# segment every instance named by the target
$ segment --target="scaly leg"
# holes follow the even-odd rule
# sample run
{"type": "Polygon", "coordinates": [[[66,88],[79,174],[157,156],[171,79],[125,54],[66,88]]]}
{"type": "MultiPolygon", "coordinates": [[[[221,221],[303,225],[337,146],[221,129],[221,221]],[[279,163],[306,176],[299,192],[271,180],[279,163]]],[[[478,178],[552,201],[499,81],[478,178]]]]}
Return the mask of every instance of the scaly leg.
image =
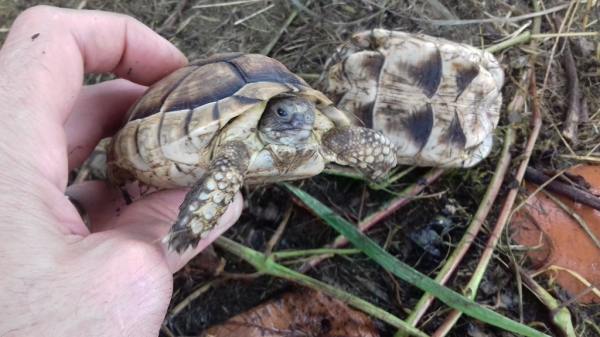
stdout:
{"type": "Polygon", "coordinates": [[[170,249],[181,253],[189,247],[195,247],[201,238],[205,237],[211,229],[215,227],[219,219],[233,199],[236,192],[241,188],[249,162],[249,154],[246,147],[242,142],[235,141],[224,144],[218,148],[217,152],[204,176],[198,181],[187,195],[180,208],[178,219],[172,227],[167,238],[170,249]]]}
{"type": "Polygon", "coordinates": [[[379,132],[368,128],[351,126],[334,128],[323,135],[322,142],[327,153],[334,157],[334,162],[353,167],[359,170],[368,178],[374,180],[378,180],[384,177],[397,164],[396,151],[394,146],[389,139],[379,132]]]}

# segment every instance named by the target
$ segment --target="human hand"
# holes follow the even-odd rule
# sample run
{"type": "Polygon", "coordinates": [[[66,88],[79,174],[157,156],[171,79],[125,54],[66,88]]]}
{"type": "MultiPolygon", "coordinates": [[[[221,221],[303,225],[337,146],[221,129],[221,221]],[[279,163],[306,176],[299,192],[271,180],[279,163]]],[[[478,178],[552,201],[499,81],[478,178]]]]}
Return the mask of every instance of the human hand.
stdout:
{"type": "Polygon", "coordinates": [[[176,218],[178,206],[184,198],[185,191],[166,191],[152,194],[125,207],[117,192],[100,182],[91,182],[67,188],[68,172],[82,163],[100,139],[113,133],[120,124],[125,111],[143,91],[144,87],[186,63],[186,59],[176,48],[140,23],[127,16],[95,11],[79,11],[36,6],[17,17],[0,52],[0,117],[3,127],[0,136],[0,278],[0,336],[41,335],[76,336],[156,336],[166,312],[172,291],[172,274],[234,222],[241,212],[241,198],[239,194],[211,235],[200,243],[196,250],[180,256],[168,252],[160,241],[176,218]],[[91,86],[82,86],[83,73],[100,73],[111,72],[123,78],[91,86]],[[73,206],[65,196],[65,192],[79,201],[89,216],[92,227],[90,232],[73,206]],[[118,216],[115,208],[121,208],[118,216]]]}

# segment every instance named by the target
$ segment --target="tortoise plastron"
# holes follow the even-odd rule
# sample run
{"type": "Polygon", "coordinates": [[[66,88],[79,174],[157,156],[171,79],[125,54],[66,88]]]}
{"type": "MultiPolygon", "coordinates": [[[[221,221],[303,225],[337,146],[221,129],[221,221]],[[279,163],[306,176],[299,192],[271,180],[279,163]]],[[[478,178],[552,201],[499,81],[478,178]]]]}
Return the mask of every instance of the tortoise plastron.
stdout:
{"type": "Polygon", "coordinates": [[[325,89],[334,99],[338,108],[353,113],[366,126],[382,132],[396,145],[398,163],[425,166],[468,167],[475,165],[488,155],[492,147],[494,129],[497,125],[502,101],[501,90],[504,79],[503,71],[495,58],[489,53],[467,45],[425,35],[376,29],[355,34],[350,43],[341,47],[333,65],[329,70],[325,89]]]}

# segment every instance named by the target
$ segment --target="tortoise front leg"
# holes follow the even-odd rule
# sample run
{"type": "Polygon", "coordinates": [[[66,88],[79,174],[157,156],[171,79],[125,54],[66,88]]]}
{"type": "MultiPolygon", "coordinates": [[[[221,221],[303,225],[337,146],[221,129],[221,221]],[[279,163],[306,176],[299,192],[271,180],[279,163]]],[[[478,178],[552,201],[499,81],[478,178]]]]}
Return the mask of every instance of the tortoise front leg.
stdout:
{"type": "Polygon", "coordinates": [[[249,163],[249,153],[244,143],[237,141],[226,143],[219,147],[215,156],[211,162],[208,170],[187,195],[180,208],[178,218],[167,237],[169,248],[180,253],[189,247],[196,247],[200,239],[205,237],[211,229],[215,227],[219,219],[233,199],[235,194],[241,188],[249,163]]]}
{"type": "Polygon", "coordinates": [[[334,128],[323,135],[322,140],[323,145],[327,153],[333,156],[333,161],[342,165],[350,166],[359,170],[367,177],[373,180],[378,180],[384,177],[397,164],[396,151],[394,146],[389,139],[379,132],[368,128],[351,126],[334,128]]]}

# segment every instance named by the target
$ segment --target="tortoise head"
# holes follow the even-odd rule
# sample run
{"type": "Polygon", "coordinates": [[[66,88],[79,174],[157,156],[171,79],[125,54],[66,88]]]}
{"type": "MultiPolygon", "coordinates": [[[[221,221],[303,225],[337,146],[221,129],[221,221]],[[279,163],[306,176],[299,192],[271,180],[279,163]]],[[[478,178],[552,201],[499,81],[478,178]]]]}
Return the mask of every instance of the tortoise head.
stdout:
{"type": "Polygon", "coordinates": [[[315,113],[316,107],[311,101],[303,97],[291,96],[279,96],[270,100],[261,118],[258,126],[259,131],[266,140],[274,143],[292,146],[299,144],[304,144],[309,141],[315,121],[315,113]]]}

